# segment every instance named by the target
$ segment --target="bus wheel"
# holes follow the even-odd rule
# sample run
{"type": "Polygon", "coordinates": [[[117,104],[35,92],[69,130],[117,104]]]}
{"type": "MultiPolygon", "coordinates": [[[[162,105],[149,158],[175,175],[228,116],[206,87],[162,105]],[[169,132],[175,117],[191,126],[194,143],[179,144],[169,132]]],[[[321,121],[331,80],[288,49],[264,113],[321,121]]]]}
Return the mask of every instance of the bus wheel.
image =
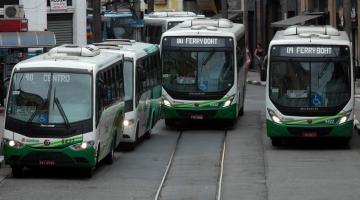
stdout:
{"type": "Polygon", "coordinates": [[[12,170],[12,174],[14,178],[19,178],[23,176],[23,166],[19,165],[11,165],[12,170]]]}
{"type": "Polygon", "coordinates": [[[106,157],[105,156],[105,161],[106,163],[111,165],[112,163],[113,165],[114,159],[114,155],[116,143],[116,138],[115,135],[111,145],[110,151],[106,157]]]}
{"type": "Polygon", "coordinates": [[[283,144],[283,140],[280,138],[271,138],[271,140],[272,146],[277,147],[284,145],[283,144]]]}

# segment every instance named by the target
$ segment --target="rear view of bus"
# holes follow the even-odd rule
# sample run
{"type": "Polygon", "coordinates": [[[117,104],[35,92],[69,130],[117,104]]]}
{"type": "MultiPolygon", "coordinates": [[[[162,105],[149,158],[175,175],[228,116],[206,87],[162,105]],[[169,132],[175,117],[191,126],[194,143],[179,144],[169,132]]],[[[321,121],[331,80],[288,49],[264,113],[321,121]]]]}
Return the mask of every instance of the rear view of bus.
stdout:
{"type": "Polygon", "coordinates": [[[244,64],[244,57],[245,53],[244,42],[244,29],[243,25],[234,23],[225,19],[193,19],[185,22],[164,33],[162,37],[161,50],[162,54],[163,80],[163,100],[162,113],[167,125],[171,125],[175,121],[179,119],[199,120],[206,119],[220,119],[233,123],[243,112],[246,82],[246,72],[244,64]]]}
{"type": "Polygon", "coordinates": [[[351,57],[351,44],[346,33],[335,29],[329,26],[314,27],[300,26],[294,26],[282,31],[277,32],[270,44],[269,50],[268,75],[266,95],[267,134],[272,140],[274,146],[281,145],[284,139],[289,138],[325,138],[332,137],[346,146],[352,134],[354,114],[354,95],[353,72],[351,57]]]}
{"type": "Polygon", "coordinates": [[[63,46],[52,49],[49,53],[41,55],[15,65],[12,75],[8,98],[7,108],[5,120],[4,145],[4,154],[6,163],[12,166],[13,176],[20,176],[24,167],[40,166],[45,167],[53,166],[60,167],[82,167],[86,175],[90,175],[97,162],[105,158],[111,163],[113,158],[113,151],[119,142],[122,133],[123,107],[123,83],[121,78],[119,82],[107,80],[111,77],[115,78],[121,76],[107,73],[103,77],[102,72],[122,70],[123,62],[122,57],[116,54],[102,53],[94,46],[79,47],[75,46],[63,46]],[[104,86],[109,82],[116,87],[112,88],[104,86]]]}

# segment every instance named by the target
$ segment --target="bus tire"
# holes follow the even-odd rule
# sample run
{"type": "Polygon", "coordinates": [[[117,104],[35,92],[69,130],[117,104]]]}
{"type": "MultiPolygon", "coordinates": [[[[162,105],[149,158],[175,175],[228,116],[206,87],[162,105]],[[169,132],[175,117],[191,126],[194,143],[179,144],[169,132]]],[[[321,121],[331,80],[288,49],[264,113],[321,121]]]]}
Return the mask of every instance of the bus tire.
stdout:
{"type": "Polygon", "coordinates": [[[19,165],[11,165],[12,170],[12,174],[14,178],[21,178],[23,175],[23,166],[19,165]]]}

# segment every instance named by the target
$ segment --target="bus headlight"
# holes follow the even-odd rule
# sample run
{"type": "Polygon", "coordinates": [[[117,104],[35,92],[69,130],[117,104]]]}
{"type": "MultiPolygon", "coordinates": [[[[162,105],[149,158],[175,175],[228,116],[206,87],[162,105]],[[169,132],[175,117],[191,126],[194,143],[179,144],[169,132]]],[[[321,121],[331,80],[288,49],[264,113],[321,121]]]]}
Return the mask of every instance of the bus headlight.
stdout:
{"type": "Polygon", "coordinates": [[[350,117],[351,111],[348,111],[345,115],[338,120],[338,124],[342,124],[348,121],[349,117],[350,117]]]}
{"type": "Polygon", "coordinates": [[[166,99],[163,99],[162,104],[166,106],[170,107],[171,105],[170,101],[166,99]]]}
{"type": "Polygon", "coordinates": [[[129,120],[124,120],[123,122],[123,126],[126,127],[134,123],[134,119],[127,119],[129,120]]]}
{"type": "Polygon", "coordinates": [[[229,99],[225,101],[222,107],[226,107],[230,106],[230,105],[232,102],[234,98],[234,96],[230,96],[232,97],[229,97],[229,99]]]}
{"type": "Polygon", "coordinates": [[[3,139],[3,143],[9,145],[10,147],[19,148],[23,147],[24,145],[23,143],[13,140],[3,139]]]}
{"type": "Polygon", "coordinates": [[[273,110],[269,109],[268,108],[268,112],[270,116],[270,118],[271,118],[273,122],[280,124],[282,124],[282,119],[277,115],[276,114],[273,110]]]}
{"type": "Polygon", "coordinates": [[[84,142],[71,145],[70,144],[70,148],[72,148],[74,150],[84,150],[88,148],[93,147],[95,143],[94,141],[87,141],[89,142],[84,142]]]}

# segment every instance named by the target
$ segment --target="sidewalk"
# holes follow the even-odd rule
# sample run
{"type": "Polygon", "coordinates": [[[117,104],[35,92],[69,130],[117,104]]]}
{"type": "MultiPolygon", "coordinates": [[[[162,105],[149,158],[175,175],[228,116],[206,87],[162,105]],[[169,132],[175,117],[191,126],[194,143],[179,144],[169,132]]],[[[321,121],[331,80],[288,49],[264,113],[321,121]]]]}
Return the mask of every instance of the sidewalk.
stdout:
{"type": "Polygon", "coordinates": [[[255,71],[248,71],[247,78],[247,83],[250,84],[255,85],[266,86],[266,82],[260,81],[260,76],[259,72],[255,71]]]}

